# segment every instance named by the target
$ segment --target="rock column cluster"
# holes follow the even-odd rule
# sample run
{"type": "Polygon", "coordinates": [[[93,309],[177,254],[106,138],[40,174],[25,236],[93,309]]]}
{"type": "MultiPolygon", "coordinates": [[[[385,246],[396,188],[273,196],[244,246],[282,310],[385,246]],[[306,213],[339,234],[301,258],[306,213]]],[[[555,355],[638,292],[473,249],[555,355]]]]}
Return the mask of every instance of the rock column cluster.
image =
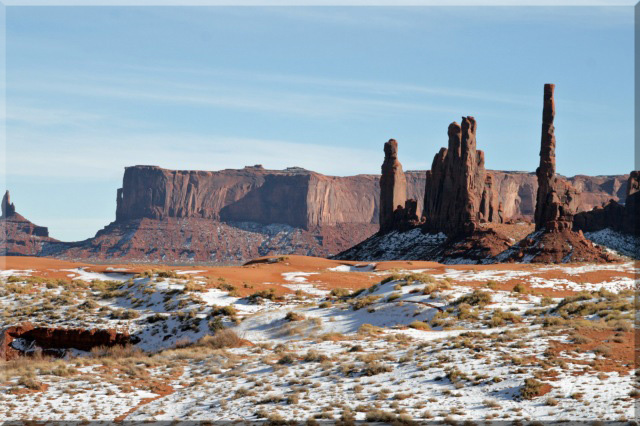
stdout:
{"type": "Polygon", "coordinates": [[[476,133],[477,123],[473,117],[463,117],[461,126],[455,122],[450,124],[448,130],[448,148],[442,148],[434,158],[431,169],[426,175],[424,206],[424,215],[426,219],[426,225],[430,231],[443,232],[448,235],[453,234],[472,234],[482,222],[502,222],[498,197],[492,185],[492,177],[487,174],[484,165],[484,153],[476,148],[476,133]]]}

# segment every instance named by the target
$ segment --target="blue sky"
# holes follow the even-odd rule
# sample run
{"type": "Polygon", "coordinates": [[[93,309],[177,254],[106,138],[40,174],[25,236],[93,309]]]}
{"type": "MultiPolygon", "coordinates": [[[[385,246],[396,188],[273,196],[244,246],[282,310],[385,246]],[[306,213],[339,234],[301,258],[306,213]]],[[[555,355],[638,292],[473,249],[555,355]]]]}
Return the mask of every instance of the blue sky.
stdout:
{"type": "Polygon", "coordinates": [[[404,169],[428,169],[435,154],[447,141],[447,125],[465,115],[474,115],[478,122],[478,147],[484,150],[488,169],[533,171],[538,163],[543,83],[556,83],[556,124],[558,172],[566,175],[627,173],[633,166],[633,7],[414,7],[275,7],[271,8],[189,7],[12,7],[7,9],[7,184],[19,212],[39,224],[48,226],[53,237],[68,240],[86,239],[115,218],[115,197],[125,165],[152,164],[168,168],[217,170],[261,163],[268,168],[299,166],[327,174],[342,175],[379,172],[384,140],[397,138],[404,169]]]}

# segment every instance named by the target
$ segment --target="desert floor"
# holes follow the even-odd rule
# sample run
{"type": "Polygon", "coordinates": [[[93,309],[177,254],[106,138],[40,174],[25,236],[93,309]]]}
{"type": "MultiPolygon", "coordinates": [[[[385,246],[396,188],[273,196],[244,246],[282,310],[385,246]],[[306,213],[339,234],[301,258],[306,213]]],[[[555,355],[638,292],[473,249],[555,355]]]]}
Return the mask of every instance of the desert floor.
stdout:
{"type": "MultiPolygon", "coordinates": [[[[634,301],[638,268],[634,263],[546,265],[443,265],[431,262],[394,261],[369,263],[346,262],[300,256],[262,258],[241,267],[174,267],[151,265],[95,265],[29,257],[0,257],[0,328],[25,322],[60,328],[110,328],[131,333],[139,341],[133,346],[68,351],[63,359],[42,357],[36,347],[32,356],[0,362],[0,418],[10,420],[262,420],[360,420],[388,422],[490,420],[629,420],[635,416],[636,388],[634,301]]],[[[11,344],[25,349],[29,343],[17,340],[11,344]]]]}

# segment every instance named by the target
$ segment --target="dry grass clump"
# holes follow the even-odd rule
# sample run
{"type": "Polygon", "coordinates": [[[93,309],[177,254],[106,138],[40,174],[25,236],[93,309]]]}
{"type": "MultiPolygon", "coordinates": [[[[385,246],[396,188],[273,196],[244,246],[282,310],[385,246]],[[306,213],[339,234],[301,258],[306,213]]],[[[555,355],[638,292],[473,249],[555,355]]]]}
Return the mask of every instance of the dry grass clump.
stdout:
{"type": "Polygon", "coordinates": [[[335,298],[346,298],[352,295],[352,291],[348,289],[344,288],[336,288],[332,289],[329,295],[330,297],[335,298]]]}
{"type": "Polygon", "coordinates": [[[492,295],[488,292],[476,289],[472,293],[464,295],[455,300],[452,304],[455,305],[459,305],[465,303],[471,306],[475,306],[484,307],[492,302],[492,295]]]}
{"type": "Polygon", "coordinates": [[[111,312],[111,317],[115,319],[127,320],[130,319],[135,319],[140,317],[140,313],[138,311],[131,309],[116,309],[111,312]]]}
{"type": "Polygon", "coordinates": [[[293,311],[289,311],[286,315],[284,319],[287,321],[291,321],[292,322],[305,320],[306,318],[305,316],[299,313],[293,311]]]}
{"type": "Polygon", "coordinates": [[[255,292],[247,297],[248,303],[258,304],[262,304],[266,300],[273,301],[277,299],[274,288],[269,288],[255,292]]]}
{"type": "Polygon", "coordinates": [[[377,295],[368,295],[363,297],[359,298],[352,299],[350,303],[351,303],[353,310],[358,310],[364,307],[369,306],[373,304],[381,298],[381,296],[377,295]]]}
{"type": "Polygon", "coordinates": [[[380,282],[383,284],[394,281],[404,281],[403,285],[410,285],[416,283],[416,282],[427,283],[435,282],[436,280],[432,275],[424,273],[394,273],[380,282]]]}
{"type": "Polygon", "coordinates": [[[518,323],[522,322],[522,317],[512,312],[505,312],[497,308],[493,313],[491,318],[487,322],[488,325],[492,327],[497,327],[505,325],[507,322],[514,323],[518,323]]]}
{"type": "Polygon", "coordinates": [[[203,285],[192,281],[188,281],[188,282],[184,284],[183,292],[203,292],[207,291],[206,287],[203,285]]]}
{"type": "Polygon", "coordinates": [[[524,385],[521,389],[520,393],[523,398],[530,400],[540,395],[542,389],[543,383],[533,378],[526,378],[524,385]]]}
{"type": "Polygon", "coordinates": [[[38,390],[42,388],[43,384],[35,379],[35,377],[31,375],[27,375],[20,377],[18,380],[18,385],[20,385],[32,390],[38,390]]]}
{"type": "Polygon", "coordinates": [[[217,331],[214,335],[208,335],[201,338],[195,345],[206,347],[213,349],[232,348],[242,347],[246,342],[238,336],[232,329],[222,329],[217,331]]]}
{"type": "Polygon", "coordinates": [[[425,322],[416,320],[409,324],[409,327],[412,328],[419,330],[431,330],[431,328],[429,324],[425,322]]]}
{"type": "Polygon", "coordinates": [[[328,356],[319,352],[315,350],[311,349],[307,353],[304,357],[304,361],[309,362],[323,362],[328,360],[329,358],[328,356]]]}

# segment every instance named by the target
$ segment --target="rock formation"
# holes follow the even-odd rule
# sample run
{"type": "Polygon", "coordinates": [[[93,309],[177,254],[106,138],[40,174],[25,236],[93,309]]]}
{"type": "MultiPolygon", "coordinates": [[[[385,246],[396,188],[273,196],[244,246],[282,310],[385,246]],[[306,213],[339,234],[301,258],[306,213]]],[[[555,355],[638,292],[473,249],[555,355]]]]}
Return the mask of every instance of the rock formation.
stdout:
{"type": "Polygon", "coordinates": [[[626,234],[640,236],[640,227],[638,221],[640,221],[640,171],[632,171],[629,177],[627,187],[627,192],[624,205],[614,200],[588,211],[575,214],[573,226],[575,231],[592,232],[599,231],[608,228],[626,234]]]}
{"type": "Polygon", "coordinates": [[[476,148],[476,120],[472,117],[463,117],[461,126],[455,122],[448,127],[448,148],[442,148],[434,158],[431,170],[426,172],[426,176],[423,215],[426,219],[426,227],[433,232],[442,232],[448,235],[453,234],[471,235],[478,227],[480,223],[493,222],[502,223],[498,196],[493,187],[493,178],[484,169],[484,153],[476,148]]]}
{"type": "Polygon", "coordinates": [[[580,261],[598,262],[603,261],[611,261],[612,257],[586,239],[581,232],[573,232],[573,217],[578,207],[578,193],[572,185],[556,176],[555,150],[556,142],[553,122],[555,117],[554,84],[544,84],[544,97],[540,159],[540,164],[536,171],[538,182],[535,213],[534,217],[536,233],[522,241],[509,252],[505,252],[505,258],[516,261],[550,263],[560,263],[580,261]]]}
{"type": "Polygon", "coordinates": [[[290,168],[282,171],[253,167],[237,170],[224,170],[216,172],[168,170],[153,166],[126,167],[122,187],[117,192],[116,223],[139,219],[198,218],[229,222],[253,222],[263,224],[284,224],[305,229],[316,226],[335,225],[345,223],[378,223],[377,175],[367,175],[340,177],[326,176],[299,168],[290,168]]]}
{"type": "Polygon", "coordinates": [[[573,214],[577,211],[579,199],[577,191],[568,182],[559,179],[556,175],[555,150],[556,145],[554,124],[555,112],[554,92],[555,84],[545,84],[540,157],[540,164],[536,171],[538,186],[536,201],[536,208],[534,218],[537,231],[545,228],[547,232],[564,230],[572,228],[573,214]]]}
{"type": "Polygon", "coordinates": [[[0,255],[36,255],[41,254],[43,248],[46,244],[58,242],[57,240],[50,238],[47,227],[37,226],[16,212],[15,205],[10,202],[10,194],[7,190],[2,200],[2,217],[0,217],[0,255]]]}
{"type": "Polygon", "coordinates": [[[14,204],[10,202],[10,194],[8,190],[7,189],[2,199],[1,209],[2,215],[1,217],[6,219],[15,215],[15,208],[14,204]]]}
{"type": "Polygon", "coordinates": [[[75,349],[89,351],[95,347],[109,347],[117,345],[125,345],[129,343],[135,343],[133,338],[127,333],[119,333],[113,329],[73,329],[41,327],[27,322],[16,326],[7,327],[0,332],[0,359],[9,360],[17,358],[22,352],[12,346],[12,342],[18,338],[34,344],[46,353],[53,354],[61,353],[55,350],[75,349]]]}
{"type": "Polygon", "coordinates": [[[407,183],[401,164],[398,159],[398,145],[395,139],[391,139],[384,144],[384,148],[385,157],[381,167],[379,220],[381,233],[387,232],[399,225],[405,215],[403,211],[407,197],[407,183]]]}
{"type": "MultiPolygon", "coordinates": [[[[17,213],[8,198],[4,205],[10,217],[0,217],[0,253],[9,255],[54,256],[69,259],[176,262],[241,262],[260,255],[273,254],[299,254],[326,256],[340,252],[373,235],[379,228],[380,175],[362,175],[342,177],[328,176],[298,168],[268,170],[258,166],[212,172],[168,170],[152,166],[126,167],[122,190],[118,190],[117,220],[88,240],[74,243],[63,243],[48,237],[48,228],[35,225],[17,213]]],[[[485,187],[480,194],[479,223],[496,210],[495,203],[487,199],[491,191],[497,195],[499,217],[502,210],[503,220],[522,219],[529,220],[533,217],[537,185],[535,173],[486,171],[485,187]]],[[[628,175],[614,176],[576,176],[567,180],[583,190],[579,196],[581,209],[589,210],[610,199],[625,202],[628,175]]],[[[423,212],[426,175],[424,171],[405,171],[407,199],[401,212],[394,208],[394,221],[400,220],[398,229],[407,229],[418,224],[423,212]]],[[[496,224],[495,219],[490,217],[490,224],[496,224]]]]}

